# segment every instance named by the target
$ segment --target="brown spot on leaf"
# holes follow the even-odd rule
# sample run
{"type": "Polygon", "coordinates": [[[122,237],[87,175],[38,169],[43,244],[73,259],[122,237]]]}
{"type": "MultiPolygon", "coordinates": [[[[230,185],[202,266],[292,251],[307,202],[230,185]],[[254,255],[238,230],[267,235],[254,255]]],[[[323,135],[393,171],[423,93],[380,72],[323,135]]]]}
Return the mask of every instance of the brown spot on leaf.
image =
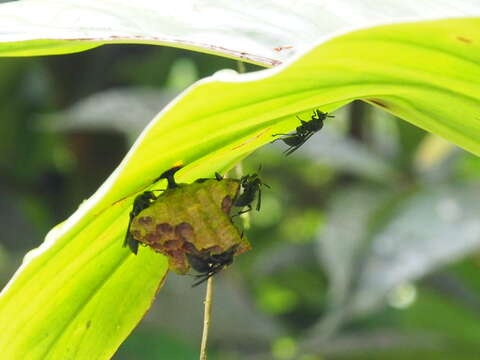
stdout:
{"type": "Polygon", "coordinates": [[[194,230],[192,226],[188,223],[184,222],[177,225],[176,225],[175,229],[175,233],[178,237],[183,238],[189,240],[194,236],[194,230]]]}
{"type": "Polygon", "coordinates": [[[89,329],[91,325],[91,320],[88,320],[86,324],[86,329],[89,329]]]}
{"type": "Polygon", "coordinates": [[[142,217],[138,218],[138,222],[142,225],[147,225],[151,224],[153,220],[152,219],[150,216],[144,216],[146,217],[142,217]]]}
{"type": "Polygon", "coordinates": [[[228,194],[222,201],[221,208],[224,213],[229,214],[231,208],[233,203],[232,199],[228,194]]]}
{"type": "Polygon", "coordinates": [[[290,49],[294,47],[291,45],[284,45],[282,46],[281,46],[273,48],[273,50],[277,51],[278,52],[288,49],[290,49]]]}
{"type": "Polygon", "coordinates": [[[177,250],[182,248],[183,242],[182,240],[167,240],[163,245],[164,249],[167,250],[177,250]]]}
{"type": "Polygon", "coordinates": [[[134,239],[136,239],[136,240],[140,238],[141,236],[141,232],[138,230],[132,230],[131,233],[134,239]]]}
{"type": "Polygon", "coordinates": [[[185,273],[188,269],[188,267],[186,267],[185,260],[185,255],[183,251],[179,250],[172,250],[170,251],[166,251],[165,253],[169,258],[169,267],[175,271],[181,273],[185,273]]]}
{"type": "Polygon", "coordinates": [[[154,243],[149,245],[151,249],[152,249],[156,252],[159,252],[166,255],[164,249],[164,245],[160,243],[154,243]]]}
{"type": "Polygon", "coordinates": [[[381,100],[372,98],[373,99],[366,99],[366,100],[379,106],[384,108],[388,108],[390,107],[383,102],[381,100]]]}
{"type": "Polygon", "coordinates": [[[82,38],[69,39],[69,40],[76,41],[93,41],[98,40],[92,37],[84,37],[82,38]]]}
{"type": "Polygon", "coordinates": [[[148,233],[145,237],[145,242],[147,242],[149,244],[158,243],[160,241],[161,237],[160,235],[153,233],[148,233]]]}
{"type": "Polygon", "coordinates": [[[156,226],[156,230],[157,234],[161,235],[162,234],[168,234],[173,232],[173,228],[170,224],[166,223],[161,223],[156,226]]]}
{"type": "Polygon", "coordinates": [[[469,44],[473,42],[471,39],[461,36],[457,36],[456,39],[462,42],[467,43],[469,44]]]}

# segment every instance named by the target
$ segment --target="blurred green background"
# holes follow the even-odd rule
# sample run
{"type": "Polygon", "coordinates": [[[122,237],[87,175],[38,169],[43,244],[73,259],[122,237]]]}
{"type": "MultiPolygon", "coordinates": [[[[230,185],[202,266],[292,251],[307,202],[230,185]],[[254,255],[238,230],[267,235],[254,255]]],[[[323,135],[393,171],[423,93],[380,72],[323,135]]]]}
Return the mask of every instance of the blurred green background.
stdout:
{"type": "MultiPolygon", "coordinates": [[[[236,258],[235,264],[215,278],[214,303],[210,345],[212,359],[302,359],[475,359],[480,352],[480,280],[478,274],[480,263],[480,159],[362,102],[357,101],[336,112],[319,134],[288,158],[281,153],[287,147],[279,141],[252,154],[242,165],[244,173],[254,172],[262,165],[261,177],[272,189],[264,189],[261,212],[252,212],[247,233],[254,250],[236,258]]],[[[0,283],[6,284],[27,251],[39,245],[50,228],[68,217],[111,173],[148,121],[181,91],[198,79],[225,68],[239,69],[236,61],[169,48],[126,45],[104,47],[74,55],[31,58],[0,59],[0,133],[4,136],[0,146],[0,283]]],[[[202,325],[204,286],[191,289],[192,277],[170,274],[152,309],[115,355],[116,360],[197,359],[202,325]]],[[[245,64],[246,72],[261,69],[245,64]]]]}

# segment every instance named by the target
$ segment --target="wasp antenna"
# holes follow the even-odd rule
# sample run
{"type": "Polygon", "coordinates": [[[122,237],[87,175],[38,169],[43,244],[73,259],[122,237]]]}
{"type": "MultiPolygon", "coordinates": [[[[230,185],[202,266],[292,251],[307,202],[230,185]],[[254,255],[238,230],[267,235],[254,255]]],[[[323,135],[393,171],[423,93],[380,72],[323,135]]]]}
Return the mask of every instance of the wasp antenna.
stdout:
{"type": "Polygon", "coordinates": [[[209,277],[205,276],[204,277],[204,278],[196,282],[191,286],[192,288],[197,286],[206,281],[206,279],[207,281],[209,277]]]}

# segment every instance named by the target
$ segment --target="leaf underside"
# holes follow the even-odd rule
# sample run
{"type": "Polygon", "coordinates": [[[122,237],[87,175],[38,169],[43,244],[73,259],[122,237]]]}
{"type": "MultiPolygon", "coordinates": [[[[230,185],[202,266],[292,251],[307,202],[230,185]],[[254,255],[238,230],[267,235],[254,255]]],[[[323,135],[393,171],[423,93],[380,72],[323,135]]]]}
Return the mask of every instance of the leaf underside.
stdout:
{"type": "Polygon", "coordinates": [[[315,108],[331,111],[358,98],[380,107],[426,130],[440,135],[476,154],[480,154],[480,17],[390,25],[354,32],[335,38],[308,51],[295,61],[275,69],[242,75],[223,73],[196,83],[178,98],[147,127],[124,160],[100,189],[65,222],[53,229],[42,246],[31,253],[0,297],[0,347],[6,359],[108,359],[148,309],[167,271],[167,263],[164,257],[142,248],[136,257],[121,247],[134,195],[148,188],[153,179],[180,160],[186,165],[178,174],[178,181],[188,183],[199,177],[212,177],[215,171],[224,171],[259,147],[269,143],[274,133],[285,133],[297,127],[296,113],[306,117],[315,108]]]}

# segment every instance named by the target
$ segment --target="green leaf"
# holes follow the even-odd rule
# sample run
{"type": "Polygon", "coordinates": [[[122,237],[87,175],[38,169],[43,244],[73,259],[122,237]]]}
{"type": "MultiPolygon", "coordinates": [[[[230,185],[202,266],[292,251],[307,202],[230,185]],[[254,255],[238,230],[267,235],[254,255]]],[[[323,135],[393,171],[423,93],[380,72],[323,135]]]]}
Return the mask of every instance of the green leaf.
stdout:
{"type": "Polygon", "coordinates": [[[59,112],[42,115],[42,127],[48,130],[69,132],[81,130],[98,131],[106,130],[122,133],[134,142],[142,130],[155,115],[158,111],[159,107],[166,106],[174,97],[172,92],[156,90],[146,87],[130,87],[128,88],[115,88],[99,92],[80,100],[68,108],[59,112]],[[111,119],[115,119],[114,123],[111,119]]]}
{"type": "Polygon", "coordinates": [[[456,261],[479,248],[480,244],[480,225],[476,216],[480,209],[480,199],[476,184],[461,183],[457,185],[444,186],[433,189],[424,189],[408,198],[399,206],[394,215],[382,229],[372,237],[369,251],[365,253],[362,266],[357,272],[357,288],[349,295],[353,314],[363,314],[374,309],[383,301],[386,294],[396,286],[423,276],[445,264],[456,261]]]}
{"type": "Polygon", "coordinates": [[[319,239],[318,255],[324,267],[329,279],[329,298],[330,306],[335,309],[344,305],[350,297],[358,272],[358,267],[364,253],[368,238],[370,218],[389,200],[389,194],[386,189],[370,186],[356,186],[345,189],[334,196],[328,206],[327,224],[319,239]]]}
{"type": "Polygon", "coordinates": [[[51,231],[43,245],[28,257],[0,297],[0,347],[4,358],[53,359],[108,359],[148,308],[166,272],[166,258],[143,249],[136,258],[121,246],[134,196],[147,188],[157,176],[181,159],[186,165],[178,174],[178,182],[188,182],[227,169],[256,149],[272,140],[271,134],[289,131],[298,126],[297,113],[308,116],[313,108],[331,111],[355,99],[364,99],[425,129],[441,135],[476,154],[480,154],[480,84],[480,17],[384,26],[350,33],[333,39],[310,50],[293,62],[279,68],[243,75],[223,72],[195,84],[172,103],[147,127],[121,164],[93,196],[85,202],[68,220],[51,231]]]}
{"type": "Polygon", "coordinates": [[[0,56],[34,56],[72,53],[91,49],[106,44],[120,44],[131,43],[170,46],[229,57],[266,66],[273,66],[293,56],[320,39],[351,30],[396,22],[480,15],[480,6],[473,1],[444,1],[440,4],[435,0],[411,1],[383,0],[381,5],[370,0],[371,4],[341,0],[315,3],[307,0],[264,0],[256,2],[249,2],[247,6],[239,2],[224,0],[203,1],[200,6],[195,0],[183,0],[181,4],[172,5],[158,0],[139,0],[134,2],[126,0],[21,0],[0,5],[0,22],[4,33],[0,32],[0,56]]]}
{"type": "Polygon", "coordinates": [[[334,198],[328,220],[328,226],[320,240],[321,248],[319,252],[330,279],[330,304],[333,310],[329,318],[329,322],[324,322],[322,326],[333,323],[337,325],[343,320],[363,316],[385,305],[387,294],[397,287],[420,278],[446,264],[456,261],[465,256],[474,252],[480,245],[480,226],[475,215],[480,211],[480,200],[475,184],[461,183],[460,184],[430,188],[422,188],[409,196],[405,194],[396,200],[386,198],[386,192],[378,189],[351,188],[334,198]],[[384,218],[378,223],[379,215],[384,218]]]}
{"type": "Polygon", "coordinates": [[[29,254],[13,281],[4,291],[1,301],[3,327],[5,331],[0,339],[6,358],[17,359],[29,357],[33,359],[82,358],[108,358],[132,328],[129,324],[138,322],[148,308],[167,269],[166,259],[145,251],[137,258],[118,248],[118,238],[125,235],[119,223],[124,222],[118,216],[123,209],[113,209],[98,216],[85,229],[71,228],[64,232],[70,220],[51,231],[42,247],[29,254]],[[52,245],[53,237],[57,241],[52,245]]]}

